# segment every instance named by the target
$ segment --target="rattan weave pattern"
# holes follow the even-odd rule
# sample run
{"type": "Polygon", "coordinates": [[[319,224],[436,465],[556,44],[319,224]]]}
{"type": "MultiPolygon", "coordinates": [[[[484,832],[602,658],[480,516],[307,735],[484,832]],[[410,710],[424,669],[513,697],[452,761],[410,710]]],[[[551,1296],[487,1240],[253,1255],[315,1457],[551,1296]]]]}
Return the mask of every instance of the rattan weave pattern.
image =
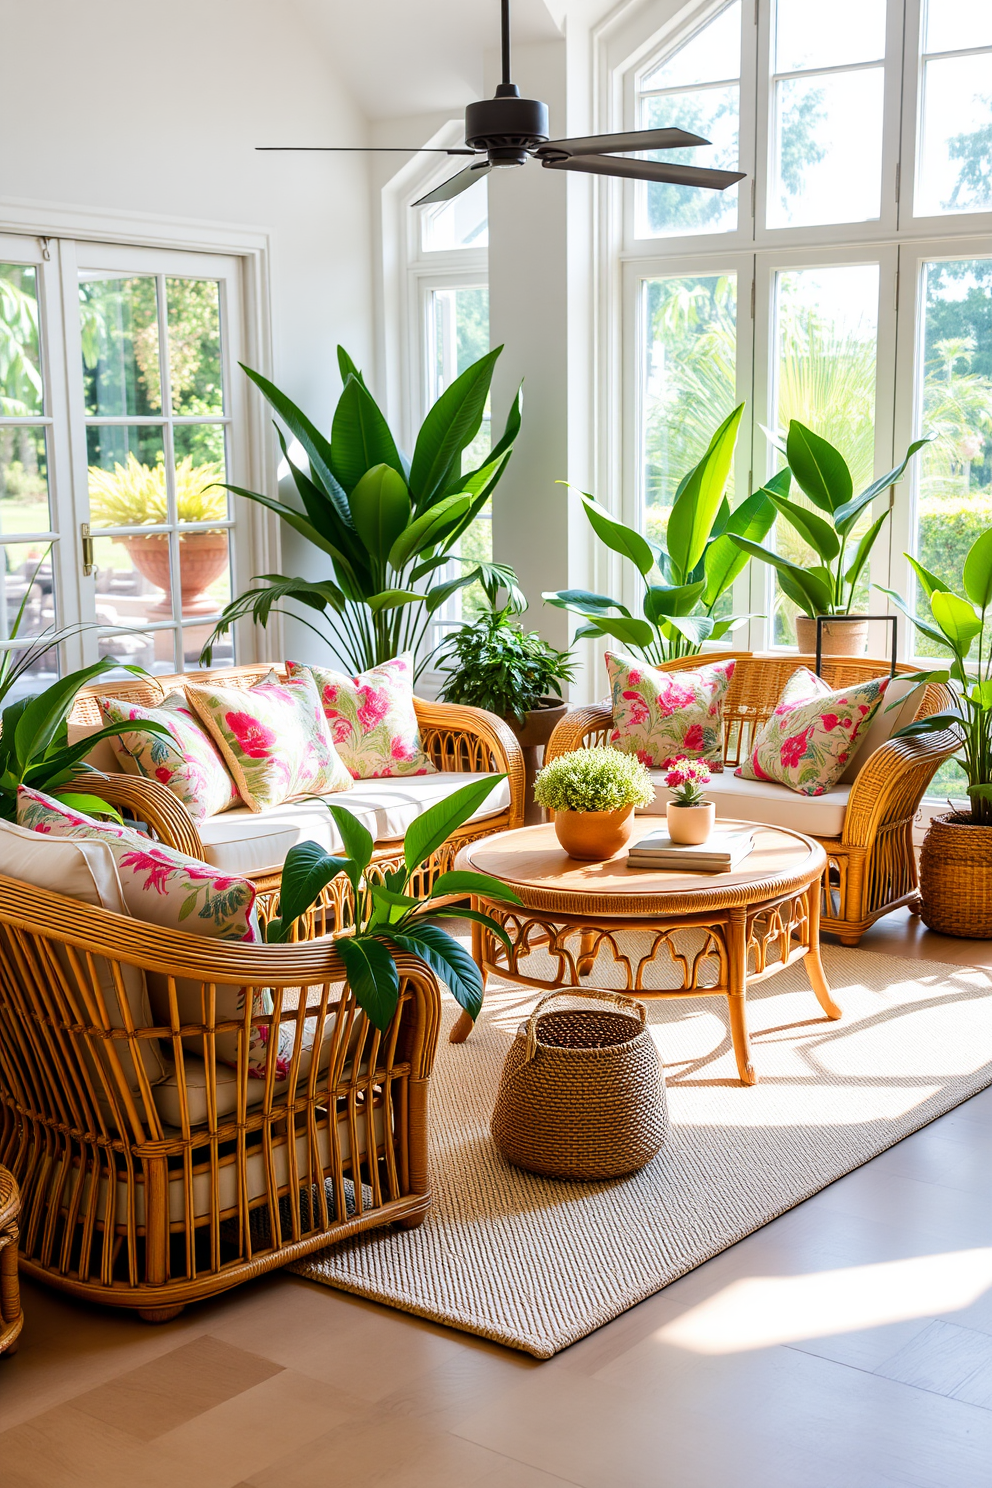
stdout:
{"type": "Polygon", "coordinates": [[[18,1188],[11,1173],[5,1167],[0,1167],[0,1354],[14,1352],[23,1324],[23,1314],[20,1302],[17,1261],[19,1198],[18,1188]]]}
{"type": "Polygon", "coordinates": [[[992,826],[973,825],[966,816],[952,812],[933,817],[921,850],[920,881],[923,904],[921,918],[933,931],[958,937],[992,939],[992,826]]]}

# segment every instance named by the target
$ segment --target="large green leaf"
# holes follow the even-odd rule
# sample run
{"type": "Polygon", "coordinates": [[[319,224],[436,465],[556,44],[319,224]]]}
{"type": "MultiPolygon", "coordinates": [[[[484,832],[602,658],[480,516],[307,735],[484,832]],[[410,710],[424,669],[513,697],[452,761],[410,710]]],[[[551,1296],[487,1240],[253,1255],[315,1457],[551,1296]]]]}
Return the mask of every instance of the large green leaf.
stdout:
{"type": "Polygon", "coordinates": [[[963,575],[963,586],[968,597],[983,613],[992,601],[992,527],[980,535],[969,551],[964,564],[963,575]]]}
{"type": "Polygon", "coordinates": [[[922,621],[918,617],[909,607],[904,599],[894,590],[876,584],[872,586],[888,597],[896,607],[922,635],[942,648],[947,648],[947,640],[938,630],[922,621]]]}
{"type": "Polygon", "coordinates": [[[402,931],[391,928],[382,932],[399,950],[420,958],[448,988],[455,1000],[475,1019],[481,1010],[483,997],[483,986],[480,972],[468,951],[440,927],[421,921],[405,924],[402,931]]]}
{"type": "Polygon", "coordinates": [[[513,446],[520,429],[522,416],[523,387],[522,382],[510,406],[502,435],[490,452],[484,465],[464,476],[454,472],[446,491],[466,490],[475,495],[487,498],[500,478],[511,455],[513,446]]]}
{"type": "Polygon", "coordinates": [[[672,507],[667,530],[667,551],[676,570],[676,577],[683,580],[690,576],[702,558],[720,510],[730,470],[743,408],[742,403],[724,420],[714,434],[705,454],[686,480],[672,507]]]}
{"type": "Polygon", "coordinates": [[[405,480],[388,464],[379,464],[366,471],[347,497],[356,532],[377,563],[385,564],[394,543],[407,526],[411,518],[412,508],[405,480]]]}
{"type": "MultiPolygon", "coordinates": [[[[99,741],[121,735],[121,725],[110,725],[102,727],[70,744],[64,742],[56,748],[54,739],[45,750],[29,759],[20,758],[18,762],[23,772],[24,783],[45,789],[45,780],[52,786],[69,778],[99,741]]],[[[167,725],[156,720],[146,719],[141,722],[141,731],[155,733],[174,740],[174,736],[167,725]]],[[[3,716],[6,727],[7,709],[3,716]]]]}
{"type": "Polygon", "coordinates": [[[321,485],[316,484],[293,460],[281,429],[275,425],[284,459],[288,465],[308,519],[319,531],[326,531],[333,542],[348,554],[350,560],[362,567],[367,566],[364,553],[353,523],[346,493],[328,470],[321,485]]]}
{"type": "Polygon", "coordinates": [[[776,568],[783,580],[783,588],[787,580],[803,598],[803,607],[809,615],[829,614],[832,608],[833,598],[829,584],[825,583],[819,574],[799,567],[774,551],[744,538],[735,535],[732,539],[744,552],[776,568]]]}
{"type": "Polygon", "coordinates": [[[655,628],[648,622],[638,618],[619,616],[607,616],[596,613],[586,616],[597,628],[599,634],[610,636],[626,645],[642,650],[651,646],[655,638],[655,628]]]}
{"type": "Polygon", "coordinates": [[[961,658],[966,657],[973,641],[982,632],[982,621],[971,604],[959,596],[947,591],[936,591],[930,598],[931,611],[938,627],[961,658]]]}
{"type": "Polygon", "coordinates": [[[840,550],[840,542],[832,525],[821,517],[797,504],[773,495],[771,501],[776,509],[795,529],[814,550],[824,563],[828,563],[837,556],[840,550]]]}
{"type": "Polygon", "coordinates": [[[280,882],[279,899],[279,917],[269,922],[266,933],[267,941],[285,941],[289,936],[295,921],[313,905],[329,882],[348,869],[347,859],[328,853],[314,841],[306,840],[293,846],[286,855],[280,882]]]}
{"type": "Polygon", "coordinates": [[[519,895],[508,885],[488,875],[466,870],[451,870],[440,875],[435,881],[431,891],[431,897],[456,893],[466,893],[517,904],[521,903],[519,895]]]}
{"type": "Polygon", "coordinates": [[[862,510],[891,486],[899,482],[903,475],[912,456],[931,440],[932,436],[928,436],[910,444],[904,457],[900,464],[872,483],[861,493],[834,511],[834,520],[839,530],[846,533],[853,525],[862,510]]]}
{"type": "Polygon", "coordinates": [[[70,810],[94,817],[106,816],[119,825],[124,825],[123,817],[117,809],[96,795],[74,791],[56,790],[48,792],[70,810]]]}
{"type": "Polygon", "coordinates": [[[410,469],[410,488],[418,512],[423,510],[442,494],[462,451],[474,439],[480,428],[496,361],[502,349],[497,347],[465,370],[441,395],[429,411],[419,431],[410,469]]]}
{"type": "Polygon", "coordinates": [[[771,478],[766,486],[752,493],[732,511],[721,534],[706,546],[703,561],[705,587],[701,602],[710,610],[722,595],[730,588],[749,561],[748,555],[740,550],[732,540],[733,534],[761,544],[775,520],[775,510],[769,498],[772,493],[786,495],[791,474],[787,468],[771,478]]]}
{"type": "Polygon", "coordinates": [[[585,497],[583,504],[588,518],[595,532],[608,548],[633,561],[643,577],[648,575],[655,565],[653,550],[639,532],[615,520],[599,507],[591,497],[585,497]]]}
{"type": "Polygon", "coordinates": [[[339,344],[337,348],[337,358],[342,384],[346,383],[349,375],[353,376],[364,385],[364,379],[363,375],[347,351],[339,344]]]}
{"type": "Polygon", "coordinates": [[[694,583],[678,586],[652,585],[646,591],[643,602],[643,611],[645,618],[654,626],[663,618],[679,615],[688,615],[705,588],[705,580],[700,580],[694,583]]]}
{"type": "Polygon", "coordinates": [[[450,525],[458,520],[471,506],[472,498],[464,493],[455,493],[436,502],[430,509],[414,519],[396,539],[389,553],[389,562],[397,570],[401,569],[415,556],[435,546],[447,531],[450,525]]]}
{"type": "Polygon", "coordinates": [[[876,540],[890,513],[886,509],[871,525],[863,535],[859,543],[855,556],[844,577],[852,592],[857,584],[876,540]]]}
{"type": "Polygon", "coordinates": [[[479,809],[495,787],[506,777],[501,773],[473,780],[437,803],[422,815],[416,818],[407,829],[404,842],[404,858],[408,874],[413,872],[447,841],[451,834],[479,809]]]}
{"type": "MultiPolygon", "coordinates": [[[[43,756],[65,725],[79,690],[101,675],[123,664],[112,658],[102,658],[89,666],[68,674],[49,686],[42,692],[25,700],[23,708],[17,717],[13,737],[13,749],[17,760],[23,764],[43,756]]],[[[146,675],[141,667],[128,665],[125,669],[135,675],[146,675]]],[[[111,729],[111,733],[120,731],[111,729]]]]}
{"type": "Polygon", "coordinates": [[[243,363],[239,363],[246,375],[259,389],[306,452],[316,479],[330,487],[334,482],[332,451],[331,443],[319,431],[293,401],[269,380],[243,363]]]}
{"type": "Polygon", "coordinates": [[[949,591],[949,585],[937,575],[923,565],[911,555],[905,553],[904,555],[917,576],[928,599],[936,592],[943,591],[949,591]]]}
{"type": "Polygon", "coordinates": [[[332,424],[331,453],[332,473],[349,494],[364,474],[379,464],[387,465],[403,477],[403,464],[384,416],[364,384],[352,375],[346,383],[336,407],[332,424]]]}
{"type": "Polygon", "coordinates": [[[351,572],[351,565],[347,554],[303,515],[285,504],[261,493],[255,492],[227,483],[219,483],[232,492],[263,506],[275,513],[291,527],[343,566],[347,571],[351,572]]]}
{"type": "Polygon", "coordinates": [[[791,420],[786,444],[788,463],[798,484],[810,500],[822,510],[833,514],[852,498],[853,484],[849,468],[840,452],[827,441],[797,421],[791,420]]]}
{"type": "Polygon", "coordinates": [[[629,616],[630,612],[624,605],[605,596],[596,594],[589,591],[576,589],[572,590],[542,592],[542,599],[550,605],[584,615],[591,613],[607,612],[612,609],[629,616]]]}
{"type": "Polygon", "coordinates": [[[415,591],[399,589],[390,589],[367,597],[365,602],[373,614],[411,604],[424,602],[425,596],[415,591]]]}
{"type": "Polygon", "coordinates": [[[695,646],[699,647],[712,636],[716,623],[712,617],[703,615],[696,616],[670,616],[665,623],[666,634],[672,629],[687,639],[695,646]]]}
{"type": "Polygon", "coordinates": [[[381,1031],[385,1031],[395,1014],[399,996],[399,976],[392,956],[381,940],[369,937],[352,937],[344,935],[336,938],[335,947],[346,969],[348,982],[357,1002],[373,1025],[381,1031]]]}
{"type": "Polygon", "coordinates": [[[374,851],[374,840],[368,830],[351,811],[320,796],[335,823],[349,861],[345,869],[353,888],[357,894],[361,878],[372,858],[374,851]]]}

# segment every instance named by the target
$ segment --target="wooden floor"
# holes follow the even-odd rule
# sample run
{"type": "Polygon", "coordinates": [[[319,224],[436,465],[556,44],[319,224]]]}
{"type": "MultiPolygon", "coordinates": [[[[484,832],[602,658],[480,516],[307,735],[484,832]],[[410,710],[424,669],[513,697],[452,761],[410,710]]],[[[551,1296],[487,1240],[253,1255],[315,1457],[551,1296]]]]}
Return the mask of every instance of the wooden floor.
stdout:
{"type": "MultiPolygon", "coordinates": [[[[71,1303],[41,1288],[25,1285],[26,1324],[18,1354],[0,1362],[0,1488],[245,1488],[563,1488],[990,1488],[992,1475],[992,1094],[989,1089],[552,1360],[543,1362],[278,1273],[157,1328],[71,1303]]],[[[865,937],[865,949],[992,966],[992,944],[941,939],[899,914],[865,937]]]]}

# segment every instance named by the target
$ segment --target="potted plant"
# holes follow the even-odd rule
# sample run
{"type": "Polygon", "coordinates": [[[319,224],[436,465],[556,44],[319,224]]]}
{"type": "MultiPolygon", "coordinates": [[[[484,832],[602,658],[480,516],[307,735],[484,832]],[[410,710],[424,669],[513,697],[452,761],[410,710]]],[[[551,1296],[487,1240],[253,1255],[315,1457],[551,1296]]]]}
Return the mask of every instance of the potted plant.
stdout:
{"type": "Polygon", "coordinates": [[[539,772],[535,784],[535,795],[539,804],[554,813],[554,826],[560,844],[566,853],[577,859],[603,861],[617,854],[626,844],[632,832],[634,807],[647,805],[655,796],[646,767],[635,756],[607,746],[579,750],[555,758],[539,772]]]}
{"type": "Polygon", "coordinates": [[[483,986],[480,970],[465,947],[434,922],[439,917],[476,920],[511,949],[505,928],[486,913],[451,902],[451,896],[480,896],[518,905],[518,895],[504,883],[473,871],[453,870],[440,874],[423,900],[408,894],[410,882],[431,856],[481,805],[503,775],[472,781],[414,820],[404,838],[404,866],[386,874],[381,884],[368,875],[375,842],[366,827],[349,811],[324,799],[343,843],[343,854],[330,854],[311,840],[295,845],[287,854],[280,883],[279,916],[267,922],[266,941],[277,944],[293,938],[297,921],[311,909],[328,883],[345,873],[352,888],[351,922],[335,932],[336,944],[355,998],[376,1028],[385,1031],[394,1017],[399,993],[399,978],[391,952],[397,950],[417,956],[446,984],[457,1002],[475,1020],[482,1006],[483,986]]]}
{"type": "Polygon", "coordinates": [[[750,560],[733,540],[740,536],[757,546],[768,533],[776,515],[770,496],[789,492],[790,472],[782,471],[732,510],[725,494],[743,408],[742,404],[717,428],[701,461],[682,479],[668,518],[664,546],[615,520],[587,493],[582,493],[585,512],[595,532],[608,548],[635,563],[643,582],[642,617],[632,615],[626,606],[610,597],[581,590],[545,592],[545,602],[580,615],[585,622],[575,636],[613,638],[651,665],[698,653],[704,643],[731,633],[750,617],[719,614],[731,586],[750,560]]]}
{"type": "Polygon", "coordinates": [[[515,733],[523,750],[526,773],[527,820],[540,820],[540,809],[533,803],[533,787],[540,761],[539,755],[568,706],[562,699],[562,682],[571,682],[575,665],[568,652],[558,651],[535,632],[526,632],[509,617],[522,612],[526,603],[515,582],[489,575],[482,585],[489,608],[476,619],[457,628],[443,643],[437,665],[446,680],[439,694],[442,701],[483,708],[503,718],[515,733]],[[506,590],[507,602],[501,608],[496,602],[501,588],[506,590]]]}
{"type": "Polygon", "coordinates": [[[306,454],[306,469],[298,465],[278,424],[275,428],[303,510],[264,494],[229,485],[227,489],[272,511],[324,554],[330,571],[321,579],[269,574],[226,606],[200,657],[209,666],[214,642],[244,616],[262,625],[288,601],[305,607],[307,624],[328,643],[347,669],[357,674],[410,650],[419,656],[417,676],[428,662],[421,645],[434,614],[454,592],[499,567],[454,557],[460,537],[486,505],[509,460],[521,420],[521,392],[513,400],[502,435],[479,467],[463,473],[462,456],[479,432],[500,346],[471,365],[438,398],[419,429],[411,461],[402,455],[384,417],[350,356],[339,346],[338,359],[344,386],[333,415],[330,440],[322,434],[291,399],[260,373],[241,365],[306,454]],[[462,563],[463,573],[422,586],[453,560],[462,563]],[[311,624],[316,615],[325,625],[324,631],[311,624]]]}
{"type": "Polygon", "coordinates": [[[665,783],[672,792],[673,798],[666,806],[668,832],[672,842],[687,845],[698,845],[706,842],[713,829],[715,820],[715,803],[704,800],[703,787],[711,782],[711,774],[704,760],[678,756],[668,761],[665,783]]]}
{"type": "Polygon", "coordinates": [[[985,626],[992,601],[992,531],[982,533],[968,551],[963,570],[963,595],[954,592],[944,581],[906,553],[926,597],[933,624],[920,619],[904,599],[891,590],[883,590],[925,638],[952,656],[949,668],[919,672],[918,681],[938,681],[950,686],[953,706],[910,723],[893,737],[908,738],[946,730],[961,748],[954,758],[965,776],[970,809],[964,812],[952,811],[932,819],[921,850],[920,879],[923,921],[938,932],[968,938],[992,939],[992,651],[985,626]]]}
{"type": "MultiPolygon", "coordinates": [[[[164,464],[145,466],[130,452],[124,467],[116,462],[111,472],[92,465],[87,472],[92,520],[104,528],[165,524],[169,518],[164,464]]],[[[183,531],[179,541],[179,576],[183,616],[214,615],[218,605],[205,592],[228,564],[228,535],[226,529],[183,531]]],[[[192,456],[187,456],[175,466],[177,520],[182,523],[205,523],[224,519],[227,514],[227,496],[219,483],[224,472],[221,462],[210,462],[194,466],[192,456]]],[[[168,534],[128,535],[113,538],[126,549],[133,565],[153,586],[164,591],[163,599],[149,610],[149,617],[172,617],[169,539],[168,534]]]]}
{"type": "MultiPolygon", "coordinates": [[[[784,453],[794,479],[817,512],[786,498],[786,493],[766,488],[772,507],[788,521],[820,562],[803,566],[766,547],[746,533],[731,533],[731,541],[744,553],[776,568],[783,593],[797,606],[796,631],[798,650],[803,654],[815,654],[817,617],[851,616],[863,571],[889,513],[888,508],[868,526],[851,552],[854,528],[872,502],[901,479],[912,456],[929,441],[923,438],[911,444],[900,464],[854,496],[851,472],[843,456],[834,446],[797,421],[790,422],[784,453]]],[[[822,626],[822,654],[853,656],[863,654],[867,646],[868,620],[822,626]]]]}

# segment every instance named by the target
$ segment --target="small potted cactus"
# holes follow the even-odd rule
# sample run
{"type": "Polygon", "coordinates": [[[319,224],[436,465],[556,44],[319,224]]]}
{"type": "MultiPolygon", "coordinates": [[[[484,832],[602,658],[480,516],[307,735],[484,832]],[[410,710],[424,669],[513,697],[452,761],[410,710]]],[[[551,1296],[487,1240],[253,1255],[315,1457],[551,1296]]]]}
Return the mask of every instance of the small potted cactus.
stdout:
{"type": "Polygon", "coordinates": [[[579,750],[555,758],[538,773],[535,784],[535,800],[554,815],[554,824],[559,843],[570,856],[584,860],[603,861],[616,855],[625,847],[633,829],[633,808],[646,805],[654,799],[654,791],[647,770],[636,756],[607,746],[579,750]]]}

